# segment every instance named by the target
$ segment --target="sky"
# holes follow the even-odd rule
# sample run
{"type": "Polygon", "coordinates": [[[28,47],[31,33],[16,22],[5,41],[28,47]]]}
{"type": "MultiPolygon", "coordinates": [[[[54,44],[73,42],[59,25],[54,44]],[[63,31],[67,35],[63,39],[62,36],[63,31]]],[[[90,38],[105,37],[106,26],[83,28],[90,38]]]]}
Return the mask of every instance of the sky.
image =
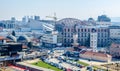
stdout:
{"type": "Polygon", "coordinates": [[[42,18],[40,19],[46,19],[46,16],[53,16],[54,13],[54,11],[59,19],[71,17],[69,18],[77,18],[82,20],[89,19],[87,18],[92,17],[96,19],[98,15],[106,14],[109,17],[120,17],[120,0],[0,0],[0,20],[6,20],[12,18],[10,17],[15,17],[16,19],[20,19],[24,16],[27,16],[38,15],[42,18]]]}

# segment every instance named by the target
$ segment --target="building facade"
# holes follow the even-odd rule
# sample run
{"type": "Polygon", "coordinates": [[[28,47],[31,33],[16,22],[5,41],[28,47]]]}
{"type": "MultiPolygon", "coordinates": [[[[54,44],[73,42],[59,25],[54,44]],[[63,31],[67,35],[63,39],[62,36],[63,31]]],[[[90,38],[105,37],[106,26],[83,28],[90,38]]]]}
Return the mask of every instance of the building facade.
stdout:
{"type": "Polygon", "coordinates": [[[97,34],[96,30],[93,30],[92,34],[91,32],[90,35],[90,47],[92,48],[93,52],[97,52],[97,34]]]}
{"type": "Polygon", "coordinates": [[[50,48],[58,46],[57,45],[57,32],[48,32],[44,34],[43,35],[41,38],[42,46],[47,47],[52,47],[50,48]]]}
{"type": "Polygon", "coordinates": [[[63,46],[67,47],[72,46],[73,40],[73,33],[77,33],[78,35],[78,40],[77,40],[79,44],[79,45],[83,46],[87,46],[90,47],[90,34],[91,34],[93,29],[95,29],[97,34],[97,38],[98,36],[97,41],[97,46],[100,47],[105,47],[107,44],[108,43],[109,31],[108,27],[101,27],[97,25],[93,24],[95,23],[91,24],[90,22],[85,21],[81,21],[77,19],[70,18],[67,18],[63,19],[59,21],[58,22],[59,26],[61,24],[62,27],[60,27],[60,26],[55,29],[59,29],[61,31],[59,31],[62,35],[62,42],[63,46]]]}
{"type": "Polygon", "coordinates": [[[113,56],[111,57],[115,57],[120,58],[120,44],[117,44],[113,43],[110,47],[110,54],[113,56]]]}
{"type": "Polygon", "coordinates": [[[9,21],[1,21],[0,23],[0,27],[4,28],[5,29],[11,29],[15,28],[15,24],[16,26],[15,22],[9,21]]]}
{"type": "Polygon", "coordinates": [[[109,26],[109,36],[110,34],[109,38],[111,43],[113,42],[118,43],[120,43],[120,26],[109,26]]]}

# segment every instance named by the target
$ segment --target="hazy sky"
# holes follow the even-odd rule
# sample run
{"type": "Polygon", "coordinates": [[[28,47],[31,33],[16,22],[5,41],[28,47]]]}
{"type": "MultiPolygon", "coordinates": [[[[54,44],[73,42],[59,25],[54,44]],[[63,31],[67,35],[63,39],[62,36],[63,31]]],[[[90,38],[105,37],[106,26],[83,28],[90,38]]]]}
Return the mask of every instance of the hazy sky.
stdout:
{"type": "Polygon", "coordinates": [[[17,18],[17,19],[21,19],[24,16],[31,15],[29,16],[33,15],[37,15],[41,16],[42,19],[47,19],[44,17],[49,15],[53,16],[53,13],[56,12],[58,18],[72,17],[82,19],[82,20],[84,19],[88,19],[90,17],[97,18],[98,15],[105,14],[109,16],[110,17],[120,17],[120,0],[0,0],[0,20],[6,19],[10,19],[13,16],[17,18]]]}

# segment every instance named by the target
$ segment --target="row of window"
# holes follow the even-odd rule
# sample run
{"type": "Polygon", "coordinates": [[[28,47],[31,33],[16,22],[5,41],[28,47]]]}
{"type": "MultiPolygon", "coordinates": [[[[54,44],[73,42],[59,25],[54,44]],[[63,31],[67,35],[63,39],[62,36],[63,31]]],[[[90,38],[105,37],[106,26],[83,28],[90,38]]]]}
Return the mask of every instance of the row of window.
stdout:
{"type": "MultiPolygon", "coordinates": [[[[78,43],[82,42],[85,41],[83,42],[88,42],[90,40],[88,39],[78,39],[78,43]]],[[[64,43],[68,42],[73,43],[74,40],[72,39],[64,39],[64,43]]],[[[96,41],[100,41],[97,43],[106,42],[109,40],[105,39],[99,39],[96,41]]]]}
{"type": "MultiPolygon", "coordinates": [[[[90,34],[91,33],[78,33],[78,37],[88,37],[90,34]]],[[[108,37],[108,33],[98,33],[98,37],[108,37]]],[[[73,33],[64,33],[64,37],[73,37],[73,33]]]]}
{"type": "MultiPolygon", "coordinates": [[[[75,31],[82,32],[91,32],[93,30],[89,28],[88,29],[84,28],[86,29],[80,28],[82,29],[78,29],[75,31]]],[[[108,32],[108,29],[95,29],[97,33],[98,32],[108,32]]],[[[70,28],[66,28],[65,27],[64,32],[73,32],[75,30],[70,28]]]]}

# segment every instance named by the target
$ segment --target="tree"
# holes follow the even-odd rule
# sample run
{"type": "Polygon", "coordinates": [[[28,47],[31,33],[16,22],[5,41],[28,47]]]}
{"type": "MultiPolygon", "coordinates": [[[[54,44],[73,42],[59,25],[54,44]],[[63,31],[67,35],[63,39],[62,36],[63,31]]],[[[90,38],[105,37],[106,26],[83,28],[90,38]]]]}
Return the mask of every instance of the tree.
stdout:
{"type": "Polygon", "coordinates": [[[15,36],[16,36],[15,31],[12,31],[12,35],[15,36]]]}
{"type": "Polygon", "coordinates": [[[30,48],[32,48],[33,47],[32,42],[28,42],[28,45],[26,45],[30,48]]]}

